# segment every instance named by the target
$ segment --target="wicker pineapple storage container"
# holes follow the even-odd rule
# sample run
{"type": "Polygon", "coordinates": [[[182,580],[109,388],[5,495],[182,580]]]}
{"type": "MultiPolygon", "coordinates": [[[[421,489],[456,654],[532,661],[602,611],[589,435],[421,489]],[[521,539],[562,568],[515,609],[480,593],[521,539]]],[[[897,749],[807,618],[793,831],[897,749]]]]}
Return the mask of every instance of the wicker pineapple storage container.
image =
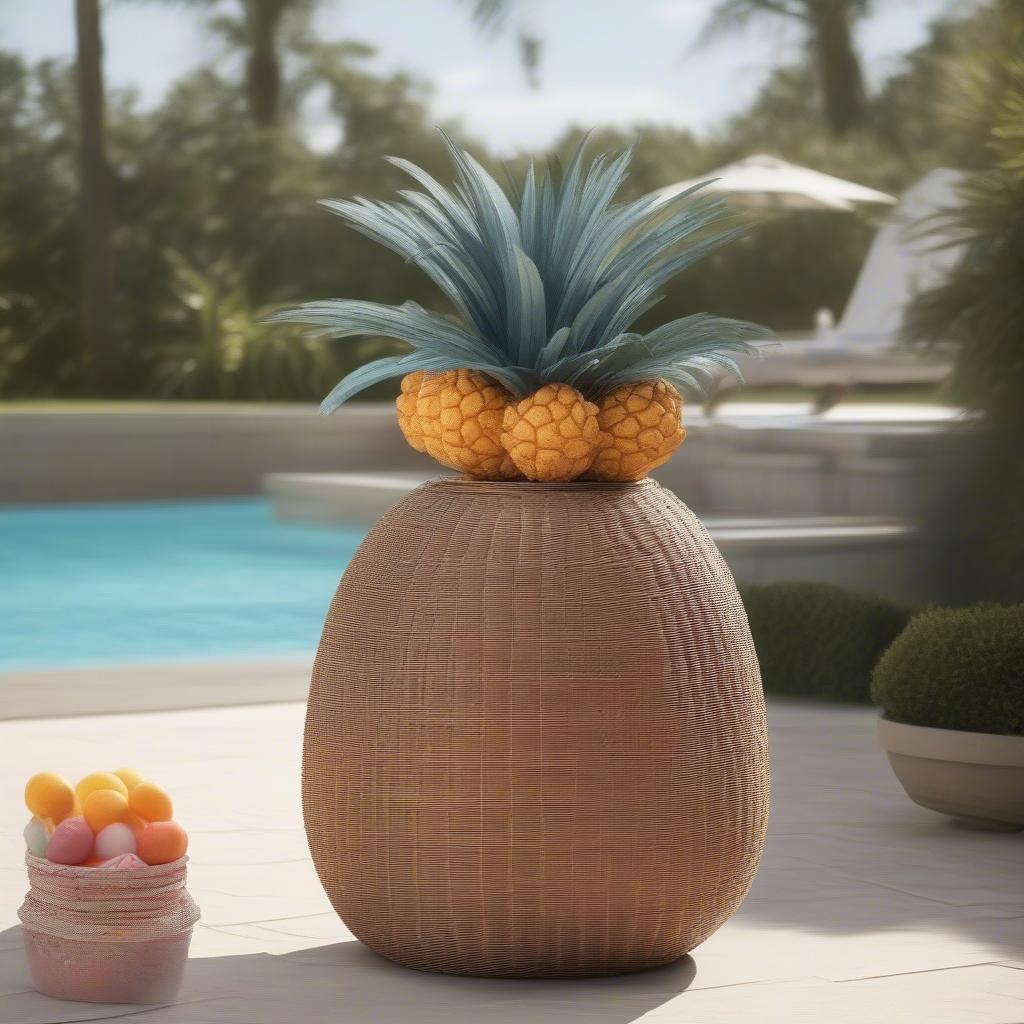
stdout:
{"type": "Polygon", "coordinates": [[[374,951],[409,967],[471,975],[566,976],[614,974],[675,961],[704,940],[736,910],[753,879],[765,837],[769,781],[765,711],[755,651],[733,579],[709,535],[681,501],[651,480],[621,484],[490,483],[448,480],[424,484],[395,506],[368,535],[346,571],[330,609],[313,673],[305,735],[302,799],[313,860],[333,905],[351,931],[374,951]]]}

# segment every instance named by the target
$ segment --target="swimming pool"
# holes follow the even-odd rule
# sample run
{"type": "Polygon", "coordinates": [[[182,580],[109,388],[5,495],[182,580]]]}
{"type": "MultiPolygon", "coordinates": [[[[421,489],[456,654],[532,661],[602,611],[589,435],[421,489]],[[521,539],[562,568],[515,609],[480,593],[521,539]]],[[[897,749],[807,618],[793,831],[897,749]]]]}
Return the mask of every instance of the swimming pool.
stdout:
{"type": "Polygon", "coordinates": [[[359,528],[284,524],[274,521],[269,502],[257,499],[220,501],[0,508],[0,670],[297,654],[314,652],[326,611],[339,577],[365,532],[359,528]]]}

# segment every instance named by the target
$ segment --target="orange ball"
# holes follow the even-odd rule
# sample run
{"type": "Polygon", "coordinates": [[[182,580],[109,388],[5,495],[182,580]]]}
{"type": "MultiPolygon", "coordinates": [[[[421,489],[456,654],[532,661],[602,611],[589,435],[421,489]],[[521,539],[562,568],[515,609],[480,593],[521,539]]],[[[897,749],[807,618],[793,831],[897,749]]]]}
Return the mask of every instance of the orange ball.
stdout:
{"type": "Polygon", "coordinates": [[[133,830],[137,841],[140,834],[148,823],[138,815],[129,810],[122,820],[133,830]]]}
{"type": "Polygon", "coordinates": [[[83,805],[83,814],[92,831],[96,833],[111,824],[122,821],[129,811],[129,801],[123,794],[114,790],[101,790],[92,791],[85,799],[83,805]]]}
{"type": "Polygon", "coordinates": [[[123,782],[129,793],[135,789],[140,783],[144,781],[144,777],[138,772],[130,768],[119,768],[112,773],[117,776],[123,782]]]}
{"type": "Polygon", "coordinates": [[[74,812],[75,794],[70,784],[60,776],[51,772],[42,772],[31,776],[25,788],[25,803],[31,813],[41,819],[51,818],[58,823],[74,812]]]}
{"type": "Polygon", "coordinates": [[[170,821],[173,816],[173,806],[170,797],[161,787],[151,782],[142,782],[132,790],[129,800],[131,810],[136,814],[147,821],[156,822],[170,821]]]}
{"type": "Polygon", "coordinates": [[[186,854],[188,846],[188,838],[184,829],[174,821],[158,821],[147,824],[137,839],[137,854],[146,864],[153,865],[169,863],[182,857],[186,854]]]}
{"type": "Polygon", "coordinates": [[[127,798],[128,790],[123,781],[116,774],[109,772],[94,772],[80,780],[76,788],[76,792],[84,811],[85,802],[90,794],[98,790],[114,790],[127,798]]]}

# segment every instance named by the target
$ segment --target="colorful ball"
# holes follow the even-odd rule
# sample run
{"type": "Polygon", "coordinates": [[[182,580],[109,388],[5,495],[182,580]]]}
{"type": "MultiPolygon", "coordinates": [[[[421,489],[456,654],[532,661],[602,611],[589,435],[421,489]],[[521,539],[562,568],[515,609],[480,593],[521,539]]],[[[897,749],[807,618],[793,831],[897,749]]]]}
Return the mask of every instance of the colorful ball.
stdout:
{"type": "Polygon", "coordinates": [[[74,812],[75,793],[70,784],[65,779],[53,772],[42,772],[31,776],[25,788],[25,803],[32,814],[38,818],[50,818],[59,823],[74,812]]]}
{"type": "Polygon", "coordinates": [[[116,775],[110,772],[94,772],[80,780],[75,791],[84,808],[85,802],[90,794],[98,790],[113,790],[128,798],[128,789],[124,782],[116,775]]]}
{"type": "Polygon", "coordinates": [[[184,829],[174,821],[155,821],[146,825],[138,839],[137,854],[149,865],[169,863],[182,857],[186,854],[188,846],[188,838],[184,829]]]}
{"type": "Polygon", "coordinates": [[[129,793],[137,786],[144,781],[144,777],[138,772],[131,768],[124,767],[115,770],[113,774],[120,778],[126,787],[129,793]]]}
{"type": "Polygon", "coordinates": [[[46,850],[50,839],[50,835],[46,825],[40,818],[33,816],[26,825],[23,833],[28,852],[37,857],[42,858],[46,856],[46,850]]]}
{"type": "Polygon", "coordinates": [[[137,848],[136,835],[130,826],[122,822],[114,822],[106,826],[96,835],[94,850],[96,856],[104,860],[127,854],[135,854],[137,848]]]}
{"type": "Polygon", "coordinates": [[[159,786],[154,783],[146,781],[141,783],[132,791],[129,802],[132,811],[149,822],[163,822],[170,821],[173,816],[173,806],[169,795],[159,786]]]}
{"type": "Polygon", "coordinates": [[[138,815],[129,810],[123,820],[133,831],[137,839],[138,836],[148,823],[138,815]]]}
{"type": "Polygon", "coordinates": [[[118,791],[101,789],[92,792],[84,799],[83,815],[93,832],[97,834],[113,823],[122,821],[129,812],[129,806],[128,799],[118,791]]]}
{"type": "Polygon", "coordinates": [[[58,825],[50,839],[46,852],[47,859],[54,863],[69,865],[80,865],[92,855],[94,843],[93,833],[85,819],[80,817],[72,817],[66,819],[58,825]]]}

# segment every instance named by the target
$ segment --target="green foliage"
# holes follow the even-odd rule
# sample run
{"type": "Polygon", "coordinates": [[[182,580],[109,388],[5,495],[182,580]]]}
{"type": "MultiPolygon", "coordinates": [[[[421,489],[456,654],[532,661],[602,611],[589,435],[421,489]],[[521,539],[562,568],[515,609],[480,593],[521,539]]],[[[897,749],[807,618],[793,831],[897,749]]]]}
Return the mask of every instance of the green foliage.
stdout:
{"type": "Polygon", "coordinates": [[[699,185],[665,203],[653,192],[629,204],[613,204],[629,164],[629,149],[615,158],[599,155],[587,165],[582,143],[565,168],[552,163],[544,173],[530,162],[521,188],[510,198],[476,160],[445,137],[456,169],[455,190],[446,189],[425,171],[403,159],[389,158],[425,190],[401,192],[404,201],[328,200],[322,204],[365,235],[420,267],[459,312],[458,322],[409,302],[397,307],[356,300],[332,300],[309,303],[275,314],[275,322],[313,325],[329,337],[381,335],[409,343],[414,352],[369,363],[344,379],[322,404],[329,413],[360,390],[379,381],[418,370],[479,369],[516,394],[524,396],[546,382],[567,382],[595,401],[620,385],[650,378],[663,378],[692,393],[722,368],[740,376],[733,355],[754,351],[749,339],[769,333],[751,324],[699,314],[668,322],[643,335],[629,331],[634,322],[660,300],[659,290],[681,271],[735,235],[736,230],[708,230],[726,209],[723,201],[698,194],[699,185]]]}
{"type": "Polygon", "coordinates": [[[947,282],[919,297],[908,312],[907,333],[914,340],[956,343],[958,352],[953,381],[954,392],[966,405],[984,412],[996,425],[1006,422],[1018,430],[1024,421],[1024,289],[1021,285],[1024,262],[1024,56],[1024,7],[1004,3],[1002,17],[992,16],[992,31],[999,30],[982,53],[971,51],[964,60],[958,80],[956,114],[959,121],[968,125],[971,138],[980,124],[986,133],[981,150],[989,153],[989,166],[970,176],[962,191],[963,205],[943,219],[943,227],[968,243],[965,257],[947,282]]]}
{"type": "MultiPolygon", "coordinates": [[[[405,151],[428,167],[439,167],[444,149],[427,119],[421,86],[405,76],[375,77],[360,67],[369,52],[360,46],[335,47],[330,54],[312,44],[284,99],[287,126],[269,134],[252,126],[243,90],[208,67],[180,80],[152,113],[139,113],[131,96],[113,91],[108,97],[108,157],[115,179],[117,323],[111,324],[129,394],[311,400],[357,362],[395,351],[394,343],[377,338],[323,360],[327,345],[297,342],[294,334],[261,332],[262,372],[253,371],[256,348],[245,372],[214,373],[209,334],[202,318],[182,304],[182,275],[166,254],[173,253],[221,294],[230,294],[231,319],[254,324],[268,309],[303,293],[329,295],[340,281],[368,298],[430,297],[414,270],[397,259],[368,257],[369,246],[356,236],[340,237],[314,200],[336,188],[397,187],[401,175],[382,166],[374,147],[402,138],[405,151]],[[314,150],[301,133],[299,111],[313,93],[324,95],[346,127],[344,139],[331,151],[314,150]]],[[[29,67],[20,59],[0,53],[0,238],[0,396],[82,395],[87,389],[79,333],[76,141],[77,129],[73,68],[52,61],[29,67]]]]}
{"type": "Polygon", "coordinates": [[[978,14],[946,62],[947,77],[956,87],[946,98],[951,136],[978,168],[962,187],[962,205],[941,219],[943,231],[966,242],[965,256],[944,283],[920,295],[908,309],[904,327],[909,339],[956,346],[950,391],[962,403],[981,415],[969,429],[976,435],[976,455],[950,482],[934,510],[932,528],[940,533],[966,539],[957,562],[957,589],[988,599],[1019,600],[1024,596],[1024,465],[1019,452],[1024,423],[1024,56],[1024,6],[1004,0],[978,14]]]}
{"type": "Polygon", "coordinates": [[[74,107],[72,84],[63,66],[44,61],[31,70],[18,56],[0,52],[0,216],[0,394],[36,393],[50,395],[73,390],[81,361],[77,348],[79,267],[75,207],[75,134],[70,118],[74,107]]]}
{"type": "Polygon", "coordinates": [[[1024,735],[1024,605],[1007,606],[979,606],[954,610],[935,608],[917,615],[883,655],[873,673],[871,697],[895,721],[922,726],[1001,734],[1024,735]]]}
{"type": "Polygon", "coordinates": [[[970,147],[964,147],[955,133],[950,132],[943,115],[943,99],[950,76],[950,58],[964,46],[964,38],[969,32],[969,25],[961,21],[939,20],[930,25],[928,41],[903,57],[900,71],[887,80],[871,102],[870,116],[875,135],[891,163],[913,166],[916,175],[922,175],[936,166],[961,167],[976,166],[977,152],[970,147]]]}
{"type": "Polygon", "coordinates": [[[158,347],[154,377],[164,396],[195,399],[208,398],[237,398],[256,393],[270,400],[300,399],[331,384],[342,366],[339,357],[322,339],[303,337],[296,331],[272,329],[267,322],[271,309],[252,309],[245,298],[243,283],[230,266],[204,272],[188,263],[179,253],[166,255],[171,266],[180,302],[181,329],[179,339],[158,347]]]}
{"type": "Polygon", "coordinates": [[[847,702],[868,702],[871,671],[883,651],[906,625],[909,613],[880,597],[848,591],[826,583],[794,581],[762,585],[744,585],[741,590],[761,668],[765,692],[847,702]]]}
{"type": "Polygon", "coordinates": [[[718,0],[706,23],[700,42],[707,43],[721,33],[742,28],[754,19],[767,18],[800,25],[804,33],[809,65],[815,68],[815,95],[820,97],[820,103],[826,123],[834,136],[842,137],[861,124],[865,113],[865,91],[860,63],[853,40],[853,28],[856,21],[867,14],[871,6],[870,0],[718,0]]]}
{"type": "MultiPolygon", "coordinates": [[[[285,56],[272,129],[254,127],[251,88],[235,64],[220,60],[177,81],[159,106],[143,111],[130,93],[107,91],[107,157],[114,181],[115,319],[109,326],[127,395],[202,392],[222,386],[238,398],[317,397],[322,350],[343,369],[397,351],[394,342],[373,337],[355,346],[295,347],[307,364],[302,372],[282,371],[291,384],[280,386],[274,373],[198,377],[173,370],[209,347],[199,316],[182,306],[180,277],[165,254],[172,251],[254,323],[264,307],[344,293],[382,304],[413,300],[428,309],[445,309],[416,267],[352,232],[341,232],[313,203],[321,195],[387,196],[406,185],[403,174],[382,159],[397,152],[447,184],[448,167],[443,143],[431,124],[426,86],[405,74],[374,74],[367,64],[372,51],[358,42],[322,42],[303,27],[304,0],[297,0],[273,37],[275,49],[285,56]],[[311,112],[339,137],[336,145],[312,145],[303,127],[311,112]]],[[[77,149],[79,133],[73,66],[51,60],[34,64],[0,52],[0,397],[89,394],[80,318],[77,149]]],[[[952,133],[937,127],[937,104],[926,100],[944,75],[939,55],[960,46],[958,26],[947,22],[945,33],[911,56],[871,105],[868,128],[835,141],[822,128],[813,60],[776,70],[751,108],[703,139],[670,127],[640,124],[627,131],[606,128],[594,133],[595,150],[616,151],[633,144],[634,155],[621,198],[630,203],[653,190],[760,150],[892,191],[910,182],[926,167],[950,159],[952,133]]],[[[856,216],[796,213],[767,218],[737,243],[716,251],[665,287],[662,305],[638,319],[635,331],[646,334],[662,319],[681,319],[703,309],[789,331],[808,329],[820,305],[840,311],[871,237],[872,225],[856,216]]],[[[215,26],[232,47],[249,55],[257,49],[249,23],[220,19],[215,26]]],[[[237,15],[259,3],[197,3],[181,16],[237,15]]],[[[582,134],[574,129],[554,148],[567,162],[582,134]]],[[[525,174],[527,157],[511,162],[514,176],[525,174]]],[[[493,159],[480,162],[500,179],[493,159]]]]}

